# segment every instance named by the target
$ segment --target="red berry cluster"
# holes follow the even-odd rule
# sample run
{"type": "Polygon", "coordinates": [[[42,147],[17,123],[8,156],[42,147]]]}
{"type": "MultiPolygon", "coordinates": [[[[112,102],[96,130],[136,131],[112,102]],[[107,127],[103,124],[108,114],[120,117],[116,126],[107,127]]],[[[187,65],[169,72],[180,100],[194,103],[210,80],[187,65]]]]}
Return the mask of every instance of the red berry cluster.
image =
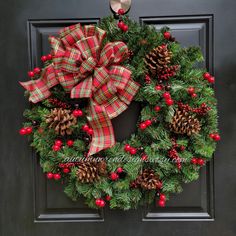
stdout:
{"type": "Polygon", "coordinates": [[[49,103],[57,107],[64,108],[62,109],[70,108],[70,105],[64,102],[63,102],[56,98],[49,98],[48,101],[49,103]]]}
{"type": "Polygon", "coordinates": [[[200,107],[194,108],[192,109],[192,113],[193,112],[199,115],[206,115],[208,112],[209,111],[211,110],[211,107],[207,106],[206,103],[202,103],[200,107]]]}
{"type": "Polygon", "coordinates": [[[103,199],[99,198],[100,199],[96,199],[95,202],[96,206],[101,208],[105,207],[106,203],[103,199]]]}
{"type": "Polygon", "coordinates": [[[58,180],[61,179],[61,174],[60,173],[56,173],[48,172],[47,174],[47,178],[50,179],[58,180]]]}
{"type": "Polygon", "coordinates": [[[165,207],[166,199],[166,198],[165,194],[160,194],[159,197],[159,199],[157,203],[160,207],[165,207]]]}
{"type": "Polygon", "coordinates": [[[164,38],[167,40],[174,42],[175,40],[175,39],[171,34],[169,31],[167,31],[163,33],[164,38]]]}
{"type": "Polygon", "coordinates": [[[128,25],[126,25],[123,21],[122,17],[125,13],[124,9],[119,9],[117,13],[118,13],[119,17],[118,27],[124,32],[127,32],[128,30],[128,25]]]}
{"type": "Polygon", "coordinates": [[[155,111],[158,112],[161,110],[161,106],[156,105],[154,108],[155,111]]]}
{"type": "Polygon", "coordinates": [[[148,159],[148,155],[145,153],[144,152],[141,156],[141,158],[143,161],[147,161],[148,159]]]}
{"type": "Polygon", "coordinates": [[[117,181],[119,179],[119,175],[115,172],[111,172],[110,175],[110,179],[113,181],[117,181]]]}
{"type": "Polygon", "coordinates": [[[194,108],[190,107],[190,105],[186,104],[181,103],[183,102],[178,102],[178,105],[179,109],[185,110],[187,112],[191,112],[195,113],[199,115],[206,115],[209,110],[211,110],[211,108],[204,103],[202,103],[200,107],[194,108]]]}
{"type": "Polygon", "coordinates": [[[202,158],[198,158],[194,157],[191,159],[191,163],[195,165],[203,166],[205,164],[205,160],[202,158]]]}
{"type": "Polygon", "coordinates": [[[89,135],[93,135],[93,129],[88,126],[90,125],[86,124],[82,126],[82,130],[88,134],[89,135]]]}
{"type": "Polygon", "coordinates": [[[151,82],[151,77],[149,75],[145,75],[145,82],[146,84],[150,84],[151,82]]]}
{"type": "Polygon", "coordinates": [[[24,135],[28,135],[32,133],[33,129],[33,128],[29,126],[30,127],[24,127],[19,130],[19,134],[23,136],[24,135]]]}
{"type": "Polygon", "coordinates": [[[135,155],[137,152],[137,148],[132,147],[128,144],[126,144],[124,148],[125,151],[130,153],[131,155],[135,155]]]}
{"type": "Polygon", "coordinates": [[[195,92],[195,88],[193,87],[189,87],[187,90],[188,94],[193,98],[196,98],[197,96],[197,94],[195,92]]]}
{"type": "Polygon", "coordinates": [[[207,80],[209,83],[213,84],[215,82],[215,78],[208,72],[206,72],[203,74],[203,78],[207,80]]]}
{"type": "Polygon", "coordinates": [[[62,169],[63,173],[67,174],[68,173],[71,171],[71,167],[74,167],[76,164],[72,162],[68,162],[70,163],[59,163],[58,167],[59,165],[59,169],[60,167],[62,169]]]}
{"type": "Polygon", "coordinates": [[[175,76],[179,68],[179,66],[177,65],[173,65],[175,66],[169,66],[168,68],[164,68],[160,73],[158,76],[158,79],[163,80],[169,80],[170,78],[175,76]]]}
{"type": "Polygon", "coordinates": [[[53,58],[51,54],[47,54],[49,55],[44,55],[41,57],[41,61],[44,62],[52,60],[52,58],[53,58]]]}
{"type": "Polygon", "coordinates": [[[168,154],[169,158],[170,158],[175,161],[177,168],[180,169],[182,168],[181,162],[181,158],[180,158],[176,149],[177,148],[172,147],[174,148],[171,148],[168,152],[168,154]]]}
{"type": "Polygon", "coordinates": [[[208,136],[211,136],[209,137],[215,141],[220,141],[221,138],[219,134],[217,133],[212,133],[208,136]]]}
{"type": "Polygon", "coordinates": [[[84,116],[83,115],[83,111],[79,109],[75,109],[73,112],[73,116],[78,117],[84,116]]]}
{"type": "Polygon", "coordinates": [[[116,181],[120,178],[121,174],[125,173],[124,172],[123,168],[122,167],[118,167],[115,172],[111,172],[110,174],[110,178],[112,181],[116,181]]]}
{"type": "MultiPolygon", "coordinates": [[[[53,147],[52,146],[53,151],[59,151],[62,147],[63,143],[60,139],[56,139],[58,140],[55,140],[53,147]]],[[[68,147],[72,147],[74,145],[74,141],[72,140],[67,140],[66,144],[67,144],[68,147]]]]}
{"type": "Polygon", "coordinates": [[[148,127],[152,125],[152,120],[149,119],[140,123],[139,128],[142,130],[144,130],[148,127]]]}
{"type": "Polygon", "coordinates": [[[166,105],[171,106],[174,104],[174,101],[173,101],[169,92],[164,92],[163,95],[162,95],[165,100],[166,105]]]}
{"type": "Polygon", "coordinates": [[[36,77],[35,76],[40,74],[41,70],[39,67],[37,67],[32,70],[34,71],[30,71],[29,70],[28,75],[30,78],[36,77]]]}

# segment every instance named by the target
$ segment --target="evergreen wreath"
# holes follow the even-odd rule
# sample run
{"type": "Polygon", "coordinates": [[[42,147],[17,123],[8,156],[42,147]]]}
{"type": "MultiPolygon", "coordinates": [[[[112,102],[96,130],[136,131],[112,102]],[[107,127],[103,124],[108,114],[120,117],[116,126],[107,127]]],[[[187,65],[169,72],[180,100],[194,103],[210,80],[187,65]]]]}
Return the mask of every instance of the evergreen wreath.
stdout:
{"type": "Polygon", "coordinates": [[[215,78],[203,69],[196,63],[202,61],[203,57],[199,48],[194,47],[182,48],[166,27],[157,32],[156,28],[145,25],[140,25],[121,14],[118,21],[112,17],[103,18],[98,25],[83,26],[79,24],[67,27],[61,30],[59,36],[49,38],[52,49],[51,54],[41,58],[44,64],[43,68],[36,68],[28,73],[32,80],[20,83],[26,90],[26,94],[33,104],[30,108],[25,110],[24,115],[27,119],[19,133],[30,137],[31,145],[36,151],[42,167],[48,179],[60,180],[65,186],[65,192],[73,201],[83,196],[87,205],[92,208],[101,208],[107,204],[112,208],[120,208],[125,210],[135,208],[140,204],[150,204],[156,199],[159,206],[163,208],[171,193],[178,193],[182,191],[181,184],[196,180],[199,176],[199,169],[212,158],[216,145],[220,138],[218,133],[216,100],[212,86],[215,78]],[[111,119],[117,116],[125,110],[132,100],[139,102],[142,107],[136,132],[129,139],[122,142],[115,142],[111,119]]]}

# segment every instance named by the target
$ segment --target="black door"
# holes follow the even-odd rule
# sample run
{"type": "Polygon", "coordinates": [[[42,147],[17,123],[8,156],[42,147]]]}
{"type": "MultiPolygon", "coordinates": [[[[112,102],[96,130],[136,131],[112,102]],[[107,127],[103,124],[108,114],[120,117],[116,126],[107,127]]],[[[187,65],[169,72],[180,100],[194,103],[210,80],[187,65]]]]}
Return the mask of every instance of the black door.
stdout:
{"type": "MultiPolygon", "coordinates": [[[[162,235],[194,235],[198,236],[202,235],[231,236],[236,235],[235,220],[236,216],[235,183],[236,149],[235,145],[236,133],[236,124],[235,120],[236,108],[236,84],[235,80],[236,50],[235,43],[236,39],[235,20],[236,1],[210,0],[206,1],[198,0],[155,0],[133,0],[129,16],[142,24],[152,24],[158,29],[167,24],[172,30],[173,34],[183,46],[196,45],[200,46],[205,57],[205,65],[216,77],[216,90],[219,103],[220,127],[222,139],[215,154],[214,162],[202,169],[200,179],[196,182],[186,185],[182,194],[172,197],[166,208],[161,209],[155,205],[125,212],[117,210],[90,210],[81,202],[73,203],[64,195],[62,186],[57,183],[47,181],[26,141],[22,140],[17,133],[22,121],[22,113],[28,103],[23,97],[23,91],[17,83],[25,78],[25,72],[29,69],[40,64],[40,55],[46,54],[49,49],[47,37],[54,34],[62,27],[79,22],[84,24],[95,23],[102,17],[110,14],[109,0],[65,1],[9,0],[0,2],[1,22],[0,20],[1,84],[1,130],[1,143],[0,174],[1,178],[0,193],[0,236],[29,236],[106,235],[162,235]]],[[[120,124],[130,115],[119,119],[120,124]]]]}

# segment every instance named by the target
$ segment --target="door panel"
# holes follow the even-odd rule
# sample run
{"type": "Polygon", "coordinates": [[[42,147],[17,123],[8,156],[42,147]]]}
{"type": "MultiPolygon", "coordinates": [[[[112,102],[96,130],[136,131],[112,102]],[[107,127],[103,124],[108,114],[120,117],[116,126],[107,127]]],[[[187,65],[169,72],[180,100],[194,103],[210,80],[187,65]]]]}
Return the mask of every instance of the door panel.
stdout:
{"type": "MultiPolygon", "coordinates": [[[[236,19],[235,13],[236,2],[232,0],[182,0],[178,1],[172,0],[133,0],[130,12],[130,17],[143,24],[153,25],[158,29],[165,25],[169,26],[178,40],[183,46],[200,45],[205,58],[205,65],[216,77],[216,91],[219,103],[220,126],[222,139],[215,154],[215,160],[202,169],[200,180],[183,186],[184,192],[172,197],[165,209],[161,209],[154,204],[150,206],[128,211],[112,210],[90,210],[82,202],[72,203],[63,192],[63,186],[57,183],[47,181],[32,150],[28,146],[28,142],[16,133],[22,122],[22,112],[29,104],[23,97],[23,92],[17,82],[26,80],[26,71],[35,66],[40,64],[40,56],[49,52],[48,35],[55,35],[59,29],[65,26],[79,22],[83,24],[96,24],[100,18],[110,14],[109,0],[65,1],[9,0],[0,2],[0,30],[1,36],[0,41],[1,55],[0,59],[1,71],[0,75],[1,103],[0,123],[1,121],[0,139],[1,150],[0,163],[1,182],[0,189],[0,236],[35,236],[48,235],[52,236],[85,235],[141,236],[145,235],[186,236],[192,235],[197,236],[236,236],[235,224],[236,200],[235,196],[236,176],[235,168],[236,162],[236,149],[235,145],[236,133],[235,125],[236,115],[236,86],[235,77],[236,33],[234,26],[236,19]]],[[[125,134],[120,128],[128,118],[133,124],[136,118],[133,114],[138,114],[139,110],[138,106],[134,104],[127,113],[123,114],[114,121],[117,139],[123,139],[135,130],[133,126],[129,126],[129,130],[125,134]]]]}

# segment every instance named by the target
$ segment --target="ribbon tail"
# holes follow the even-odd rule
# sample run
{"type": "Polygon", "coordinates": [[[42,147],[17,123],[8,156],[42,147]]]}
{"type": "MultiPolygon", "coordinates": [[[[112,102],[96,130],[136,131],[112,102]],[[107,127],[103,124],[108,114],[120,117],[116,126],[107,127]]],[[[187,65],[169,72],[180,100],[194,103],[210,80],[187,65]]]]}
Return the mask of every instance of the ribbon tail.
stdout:
{"type": "Polygon", "coordinates": [[[88,154],[88,156],[90,156],[100,151],[111,147],[115,144],[115,140],[113,127],[110,119],[107,113],[105,108],[102,106],[98,105],[92,101],[91,101],[89,109],[89,114],[88,119],[89,123],[93,130],[93,135],[88,154]]]}

